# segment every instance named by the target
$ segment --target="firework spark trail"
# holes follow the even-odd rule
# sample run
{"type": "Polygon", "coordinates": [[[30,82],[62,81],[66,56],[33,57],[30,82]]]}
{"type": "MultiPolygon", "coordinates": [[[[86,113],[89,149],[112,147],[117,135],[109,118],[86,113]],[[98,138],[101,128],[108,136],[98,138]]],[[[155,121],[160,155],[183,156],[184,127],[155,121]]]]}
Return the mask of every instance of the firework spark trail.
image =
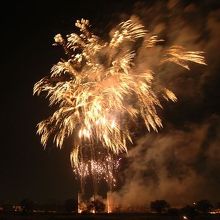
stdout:
{"type": "MultiPolygon", "coordinates": [[[[64,38],[59,34],[54,37],[55,44],[63,47],[67,58],[60,61],[51,68],[51,74],[37,82],[34,87],[34,94],[38,94],[45,92],[51,106],[56,106],[57,110],[47,119],[39,123],[37,132],[41,137],[41,142],[45,147],[50,136],[54,137],[53,139],[57,146],[61,148],[65,139],[70,136],[73,136],[73,150],[71,155],[73,166],[78,174],[85,177],[88,173],[92,174],[97,171],[87,170],[87,167],[96,162],[92,156],[89,161],[81,164],[79,152],[86,147],[90,148],[98,145],[114,154],[127,151],[127,141],[132,142],[131,133],[129,129],[129,123],[136,120],[140,116],[143,120],[148,130],[152,129],[156,131],[162,126],[161,120],[157,113],[157,107],[162,108],[159,97],[163,97],[167,100],[176,101],[177,99],[174,93],[166,88],[159,90],[154,90],[154,73],[152,69],[146,69],[143,71],[138,71],[138,64],[134,61],[138,54],[138,48],[134,50],[134,44],[138,41],[142,41],[146,50],[155,47],[161,40],[154,35],[148,38],[149,34],[142,24],[130,20],[120,23],[109,42],[105,42],[95,35],[89,30],[90,26],[88,20],[82,19],[76,21],[75,25],[79,28],[80,34],[72,33],[64,38]]],[[[183,47],[177,46],[173,46],[165,51],[165,53],[159,65],[168,62],[173,62],[189,70],[188,61],[201,64],[205,64],[204,58],[201,51],[186,51],[183,47]]]]}
{"type": "Polygon", "coordinates": [[[115,186],[117,181],[116,182],[115,174],[117,171],[119,167],[120,163],[120,158],[116,158],[112,155],[107,153],[101,154],[97,153],[95,159],[91,159],[83,160],[79,161],[77,167],[76,165],[75,167],[73,163],[73,168],[74,173],[78,176],[80,176],[81,185],[81,189],[83,192],[84,188],[85,182],[87,178],[94,177],[94,183],[92,184],[96,184],[103,180],[106,182],[110,190],[115,186]],[[97,155],[99,155],[98,157],[97,159],[97,155]]]}

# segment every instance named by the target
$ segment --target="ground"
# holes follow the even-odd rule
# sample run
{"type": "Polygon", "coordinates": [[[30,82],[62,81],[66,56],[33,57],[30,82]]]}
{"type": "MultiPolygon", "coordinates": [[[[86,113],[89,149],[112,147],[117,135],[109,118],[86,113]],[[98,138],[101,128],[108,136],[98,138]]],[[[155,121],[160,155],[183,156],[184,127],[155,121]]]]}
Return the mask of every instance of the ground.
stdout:
{"type": "MultiPolygon", "coordinates": [[[[158,214],[139,214],[141,213],[135,214],[136,213],[128,214],[121,213],[119,214],[88,214],[90,215],[84,214],[60,214],[46,215],[48,214],[40,215],[17,215],[1,214],[0,216],[0,220],[71,220],[69,219],[76,220],[106,220],[125,220],[123,219],[130,220],[184,220],[183,216],[160,215],[158,214]]],[[[220,219],[220,215],[205,215],[201,216],[201,215],[196,217],[192,220],[218,220],[220,219]]],[[[187,220],[186,217],[185,220],[187,220]]]]}

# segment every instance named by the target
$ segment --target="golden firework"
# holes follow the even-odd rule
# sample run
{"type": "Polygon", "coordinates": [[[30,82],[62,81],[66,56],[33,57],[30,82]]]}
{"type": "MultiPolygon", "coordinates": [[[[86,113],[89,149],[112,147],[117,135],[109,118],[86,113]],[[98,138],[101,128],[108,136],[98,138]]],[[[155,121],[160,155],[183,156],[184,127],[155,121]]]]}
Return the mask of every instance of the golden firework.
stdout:
{"type": "MultiPolygon", "coordinates": [[[[132,142],[131,132],[129,128],[129,123],[141,117],[143,120],[148,130],[152,129],[156,131],[163,125],[157,111],[158,107],[161,108],[160,97],[164,97],[167,100],[176,101],[177,99],[174,93],[166,88],[155,90],[154,83],[155,74],[151,68],[140,69],[136,62],[136,58],[139,52],[138,45],[144,46],[145,50],[152,48],[162,41],[155,35],[149,36],[149,34],[142,24],[130,20],[120,23],[117,27],[111,39],[107,43],[90,31],[90,25],[88,20],[82,19],[76,21],[75,25],[79,30],[79,34],[72,33],[64,38],[58,33],[54,38],[55,44],[63,47],[65,52],[66,58],[61,60],[51,68],[50,75],[42,79],[34,85],[34,94],[38,94],[45,92],[51,106],[56,106],[57,110],[48,118],[38,124],[38,133],[41,137],[42,144],[46,146],[50,135],[58,147],[62,148],[65,138],[73,136],[73,148],[71,156],[71,160],[76,173],[80,175],[85,176],[90,173],[88,166],[96,165],[93,157],[86,163],[80,161],[79,152],[86,152],[81,149],[98,146],[101,147],[114,154],[127,151],[127,141],[132,142]]],[[[204,58],[201,51],[186,51],[183,47],[177,46],[173,46],[166,50],[161,60],[158,65],[168,62],[173,62],[189,70],[188,61],[201,64],[205,64],[204,58]]],[[[102,173],[100,166],[97,170],[102,173]]]]}

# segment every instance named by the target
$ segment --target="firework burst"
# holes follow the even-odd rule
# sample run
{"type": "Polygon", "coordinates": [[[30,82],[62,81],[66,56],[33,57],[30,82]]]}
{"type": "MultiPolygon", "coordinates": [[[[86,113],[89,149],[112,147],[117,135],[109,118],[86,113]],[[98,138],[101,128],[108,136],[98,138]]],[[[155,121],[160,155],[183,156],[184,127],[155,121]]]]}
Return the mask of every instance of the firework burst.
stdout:
{"type": "MultiPolygon", "coordinates": [[[[140,70],[136,62],[136,58],[138,54],[139,45],[143,46],[147,50],[156,46],[163,40],[159,39],[154,35],[149,37],[149,33],[142,24],[130,20],[120,23],[116,28],[110,40],[105,42],[90,31],[90,25],[88,20],[82,19],[76,21],[75,25],[79,30],[79,34],[73,33],[63,38],[59,33],[54,37],[55,45],[61,45],[65,52],[66,58],[61,60],[51,68],[51,74],[37,82],[34,87],[34,94],[38,94],[45,92],[51,106],[56,106],[57,110],[47,119],[39,123],[37,132],[41,137],[42,144],[46,146],[50,135],[58,147],[62,148],[65,138],[72,136],[74,141],[71,156],[72,164],[74,168],[74,172],[83,177],[98,172],[98,176],[105,178],[106,169],[105,164],[103,164],[93,156],[85,162],[80,159],[80,152],[85,152],[84,148],[92,148],[95,153],[96,146],[106,149],[109,155],[127,151],[127,141],[132,142],[131,132],[129,129],[129,123],[141,117],[149,131],[152,129],[156,131],[163,125],[156,109],[161,108],[160,97],[164,97],[167,100],[176,101],[177,99],[174,93],[167,88],[155,89],[154,84],[154,78],[156,74],[153,70],[148,68],[140,70]]],[[[189,70],[188,61],[201,64],[205,64],[203,55],[201,51],[186,51],[183,47],[177,46],[173,46],[164,51],[161,61],[158,65],[168,62],[172,62],[189,70]]],[[[107,161],[108,156],[101,159],[107,161]]]]}

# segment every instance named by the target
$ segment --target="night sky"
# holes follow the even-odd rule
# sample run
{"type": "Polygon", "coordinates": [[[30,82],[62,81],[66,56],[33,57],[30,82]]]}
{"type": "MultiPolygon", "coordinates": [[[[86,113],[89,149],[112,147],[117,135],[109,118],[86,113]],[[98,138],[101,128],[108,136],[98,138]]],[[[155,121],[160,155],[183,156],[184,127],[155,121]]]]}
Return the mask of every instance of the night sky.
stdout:
{"type": "MultiPolygon", "coordinates": [[[[0,202],[18,202],[25,198],[29,198],[36,201],[43,202],[51,200],[62,201],[77,194],[78,186],[72,171],[69,159],[70,148],[66,147],[60,150],[51,144],[44,150],[40,143],[40,137],[36,135],[36,124],[52,113],[48,106],[48,101],[42,96],[38,97],[32,95],[33,85],[50,71],[51,66],[58,61],[63,54],[59,48],[52,46],[54,36],[58,33],[67,34],[75,31],[74,24],[76,19],[85,18],[90,20],[95,32],[100,36],[107,37],[112,27],[123,20],[128,18],[132,15],[137,15],[151,29],[160,22],[165,21],[165,26],[171,28],[163,33],[170,45],[177,43],[187,45],[189,49],[204,50],[208,65],[204,67],[193,65],[190,72],[170,66],[172,74],[163,77],[176,93],[179,99],[177,103],[165,104],[164,110],[161,114],[165,128],[158,135],[154,134],[147,136],[143,134],[140,135],[140,142],[130,155],[131,160],[139,154],[138,149],[148,141],[155,149],[154,155],[158,153],[166,155],[161,160],[166,168],[166,172],[178,179],[184,178],[179,173],[193,177],[187,182],[189,189],[194,185],[193,178],[201,177],[201,184],[204,188],[208,187],[216,189],[220,182],[219,174],[220,170],[220,110],[219,99],[220,65],[219,61],[220,53],[220,9],[218,1],[187,1],[175,7],[175,1],[158,1],[154,4],[150,1],[133,1],[129,0],[111,1],[96,1],[60,1],[60,3],[49,3],[37,1],[33,3],[8,3],[2,8],[1,19],[1,123],[0,184],[0,202]],[[160,140],[169,140],[172,135],[176,142],[170,142],[170,150],[165,152],[156,145],[160,145],[160,140]],[[187,145],[187,151],[176,153],[186,155],[187,161],[175,155],[171,156],[175,151],[176,146],[182,144],[187,145]],[[182,16],[176,20],[167,16],[166,5],[171,12],[173,10],[172,16],[182,16]],[[199,147],[198,151],[193,158],[188,158],[195,146],[199,147]],[[182,19],[185,21],[183,28],[179,28],[175,21],[182,25],[182,19]],[[174,166],[182,169],[169,171],[174,166]],[[182,30],[182,36],[178,35],[182,30]],[[193,30],[192,34],[189,30],[193,30]]],[[[137,178],[144,177],[147,182],[153,184],[163,181],[169,185],[169,181],[160,178],[160,174],[152,181],[148,180],[152,177],[149,170],[150,164],[146,164],[146,176],[138,173],[132,160],[131,167],[137,178]]],[[[210,192],[204,195],[197,193],[194,198],[189,197],[185,201],[204,196],[211,200],[220,201],[220,189],[214,192],[210,192]]],[[[148,155],[152,146],[148,146],[145,159],[149,161],[156,160],[148,155]]],[[[160,189],[157,196],[161,195],[169,199],[169,194],[160,189]]],[[[128,179],[125,184],[133,179],[125,171],[122,176],[128,179]]],[[[122,188],[122,192],[128,193],[128,188],[122,188]]],[[[144,182],[142,178],[140,186],[144,182]]],[[[172,197],[170,201],[176,201],[172,197]]],[[[143,188],[147,193],[148,189],[143,188]]],[[[159,169],[158,165],[155,169],[159,169]]]]}

